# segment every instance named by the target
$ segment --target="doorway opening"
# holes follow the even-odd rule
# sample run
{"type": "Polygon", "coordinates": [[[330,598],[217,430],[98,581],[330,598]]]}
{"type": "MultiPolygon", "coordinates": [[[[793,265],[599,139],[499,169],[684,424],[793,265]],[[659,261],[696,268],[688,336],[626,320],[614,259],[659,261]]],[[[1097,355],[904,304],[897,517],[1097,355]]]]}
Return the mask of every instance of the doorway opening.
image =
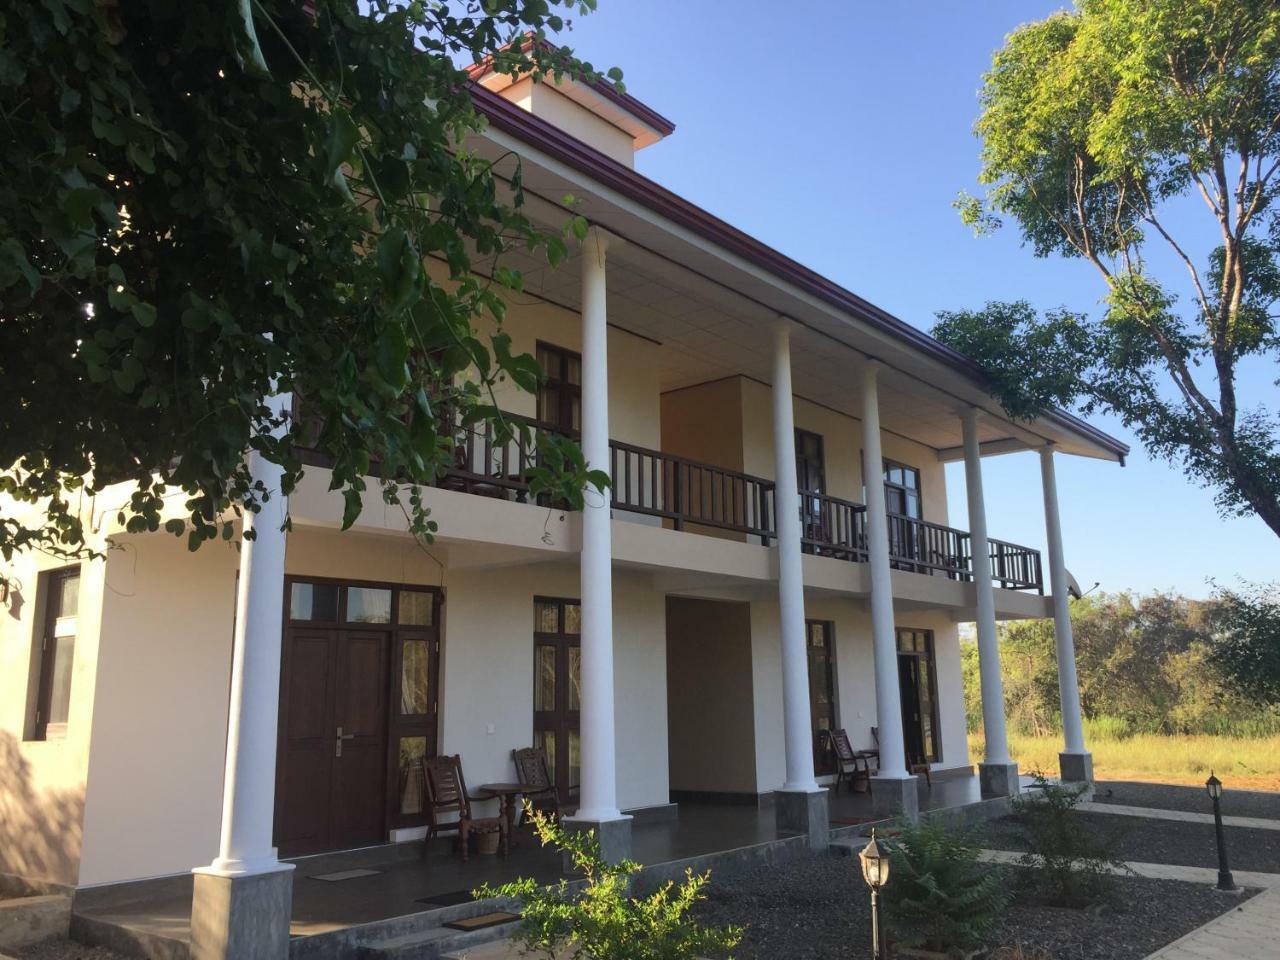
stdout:
{"type": "Polygon", "coordinates": [[[933,763],[941,760],[938,742],[938,714],[936,669],[934,659],[934,639],[932,630],[898,629],[896,633],[897,641],[900,695],[905,749],[909,763],[933,763]]]}
{"type": "Polygon", "coordinates": [[[425,824],[423,761],[437,753],[441,593],[433,589],[374,582],[286,577],[274,835],[281,855],[294,856],[384,842],[391,828],[425,824]]]}

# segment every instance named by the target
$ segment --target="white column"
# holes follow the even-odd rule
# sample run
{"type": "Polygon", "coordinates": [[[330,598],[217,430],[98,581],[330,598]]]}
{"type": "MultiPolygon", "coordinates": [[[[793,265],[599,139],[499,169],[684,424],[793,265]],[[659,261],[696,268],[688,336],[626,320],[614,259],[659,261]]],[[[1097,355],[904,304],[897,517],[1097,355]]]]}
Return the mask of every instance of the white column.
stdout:
{"type": "Polygon", "coordinates": [[[963,439],[972,562],[972,576],[976,597],[976,625],[980,667],[981,697],[985,736],[985,761],[989,764],[1009,764],[1004,700],[995,617],[990,552],[988,539],[979,442],[977,434],[977,409],[970,407],[962,413],[963,439]]]}
{"type": "MultiPolygon", "coordinates": [[[[287,498],[280,492],[282,468],[254,452],[250,456],[251,477],[272,493],[258,514],[244,513],[243,532],[253,532],[254,539],[241,539],[219,854],[210,866],[196,872],[231,877],[293,869],[292,865],[279,863],[272,843],[283,616],[286,533],[281,529],[288,512],[287,498]]],[[[291,409],[291,395],[281,394],[267,401],[275,414],[282,417],[291,409]]]]}
{"type": "Polygon", "coordinates": [[[814,771],[805,622],[799,503],[795,449],[789,330],[785,319],[776,326],[772,395],[775,462],[775,507],[779,573],[779,594],[783,683],[786,778],[783,790],[811,793],[818,790],[814,771]]]}
{"type": "MultiPolygon", "coordinates": [[[[581,794],[577,820],[611,821],[620,817],[616,797],[612,604],[611,513],[608,494],[588,487],[585,491],[580,562],[581,598],[581,794]]],[[[607,233],[592,227],[582,247],[582,354],[581,449],[590,468],[609,470],[609,458],[606,272],[607,233]]]]}
{"type": "Polygon", "coordinates": [[[884,494],[877,380],[879,367],[873,360],[860,367],[859,380],[863,434],[863,466],[866,501],[866,524],[868,559],[871,583],[871,612],[880,761],[879,776],[888,779],[907,779],[899,684],[886,503],[884,494]]]}
{"type": "Polygon", "coordinates": [[[1061,710],[1064,732],[1064,753],[1082,755],[1087,753],[1084,745],[1073,635],[1070,617],[1069,598],[1057,494],[1053,444],[1049,444],[1040,449],[1051,592],[1054,611],[1055,631],[1061,710]]]}

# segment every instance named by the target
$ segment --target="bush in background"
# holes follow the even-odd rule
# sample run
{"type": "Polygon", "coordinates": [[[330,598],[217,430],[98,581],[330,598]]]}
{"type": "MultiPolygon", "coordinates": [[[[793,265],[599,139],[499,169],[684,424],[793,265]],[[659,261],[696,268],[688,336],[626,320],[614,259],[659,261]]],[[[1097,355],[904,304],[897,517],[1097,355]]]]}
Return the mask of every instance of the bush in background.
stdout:
{"type": "Polygon", "coordinates": [[[571,955],[580,960],[694,960],[731,951],[742,937],[737,927],[717,928],[702,927],[690,914],[711,874],[695,875],[689,870],[679,885],[669,881],[647,896],[631,897],[632,880],[642,867],[631,860],[612,865],[603,859],[594,832],[567,832],[557,823],[526,805],[525,810],[542,843],[569,855],[576,873],[586,880],[580,888],[565,880],[547,887],[528,877],[494,888],[487,885],[476,891],[477,898],[508,897],[521,901],[524,919],[515,937],[530,955],[552,958],[571,955]]]}
{"type": "Polygon", "coordinates": [[[903,826],[897,839],[888,845],[891,852],[891,883],[885,887],[886,920],[897,944],[960,955],[979,945],[1011,898],[1000,872],[977,867],[978,848],[961,832],[949,832],[943,824],[926,819],[915,825],[903,826]]]}
{"type": "Polygon", "coordinates": [[[1113,887],[1115,872],[1128,872],[1128,868],[1114,853],[1120,832],[1103,833],[1086,827],[1073,813],[1086,787],[1066,787],[1047,781],[1041,773],[1035,773],[1035,789],[1014,799],[1014,811],[1022,829],[1022,836],[1028,849],[1022,860],[1031,889],[1042,899],[1054,905],[1077,907],[1086,906],[1107,896],[1113,887]]]}

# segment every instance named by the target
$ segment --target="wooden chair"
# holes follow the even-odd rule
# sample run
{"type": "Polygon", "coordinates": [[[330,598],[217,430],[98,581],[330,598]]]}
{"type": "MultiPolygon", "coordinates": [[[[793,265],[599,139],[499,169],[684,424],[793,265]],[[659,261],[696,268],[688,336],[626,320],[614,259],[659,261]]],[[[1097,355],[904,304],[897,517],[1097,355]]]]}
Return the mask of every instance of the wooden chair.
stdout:
{"type": "Polygon", "coordinates": [[[524,795],[523,799],[536,811],[540,812],[558,822],[561,818],[562,812],[558,795],[544,751],[534,746],[512,750],[512,754],[516,772],[516,778],[521,784],[541,788],[524,795]]]}
{"type": "Polygon", "coordinates": [[[866,784],[866,793],[871,794],[871,780],[869,759],[871,751],[853,751],[847,732],[843,729],[837,729],[829,732],[828,736],[835,755],[837,771],[837,778],[833,793],[838,794],[841,781],[848,780],[850,791],[860,779],[866,784]]]}
{"type": "Polygon", "coordinates": [[[457,830],[460,854],[463,863],[469,859],[469,838],[473,835],[496,832],[500,834],[500,842],[503,854],[509,853],[509,840],[506,821],[502,816],[478,818],[473,815],[471,805],[473,800],[488,799],[468,796],[459,755],[429,758],[424,763],[428,823],[427,842],[441,832],[457,830]],[[449,821],[441,819],[450,814],[457,814],[457,820],[449,821]]]}
{"type": "MultiPolygon", "coordinates": [[[[923,774],[930,790],[932,785],[929,763],[922,757],[913,757],[905,753],[904,759],[909,772],[913,774],[923,774]]],[[[877,759],[879,756],[879,750],[878,727],[871,727],[871,732],[877,748],[876,753],[877,759]]]]}

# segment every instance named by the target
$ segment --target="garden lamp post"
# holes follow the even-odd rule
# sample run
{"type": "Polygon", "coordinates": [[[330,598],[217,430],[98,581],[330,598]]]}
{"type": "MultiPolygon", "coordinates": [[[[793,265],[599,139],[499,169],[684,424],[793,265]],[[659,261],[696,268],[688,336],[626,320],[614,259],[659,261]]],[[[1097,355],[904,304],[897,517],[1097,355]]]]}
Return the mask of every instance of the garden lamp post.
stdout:
{"type": "Polygon", "coordinates": [[[1228,865],[1225,841],[1220,804],[1223,788],[1221,781],[1212,772],[1205,785],[1213,804],[1218,858],[1218,878],[1217,889],[1224,891],[1234,891],[1238,889],[1235,884],[1228,865]]]}
{"type": "Polygon", "coordinates": [[[882,849],[877,840],[873,827],[870,842],[859,854],[863,876],[871,891],[872,949],[873,960],[882,960],[885,956],[880,920],[879,905],[879,894],[882,887],[887,884],[890,864],[887,852],[882,849]]]}

